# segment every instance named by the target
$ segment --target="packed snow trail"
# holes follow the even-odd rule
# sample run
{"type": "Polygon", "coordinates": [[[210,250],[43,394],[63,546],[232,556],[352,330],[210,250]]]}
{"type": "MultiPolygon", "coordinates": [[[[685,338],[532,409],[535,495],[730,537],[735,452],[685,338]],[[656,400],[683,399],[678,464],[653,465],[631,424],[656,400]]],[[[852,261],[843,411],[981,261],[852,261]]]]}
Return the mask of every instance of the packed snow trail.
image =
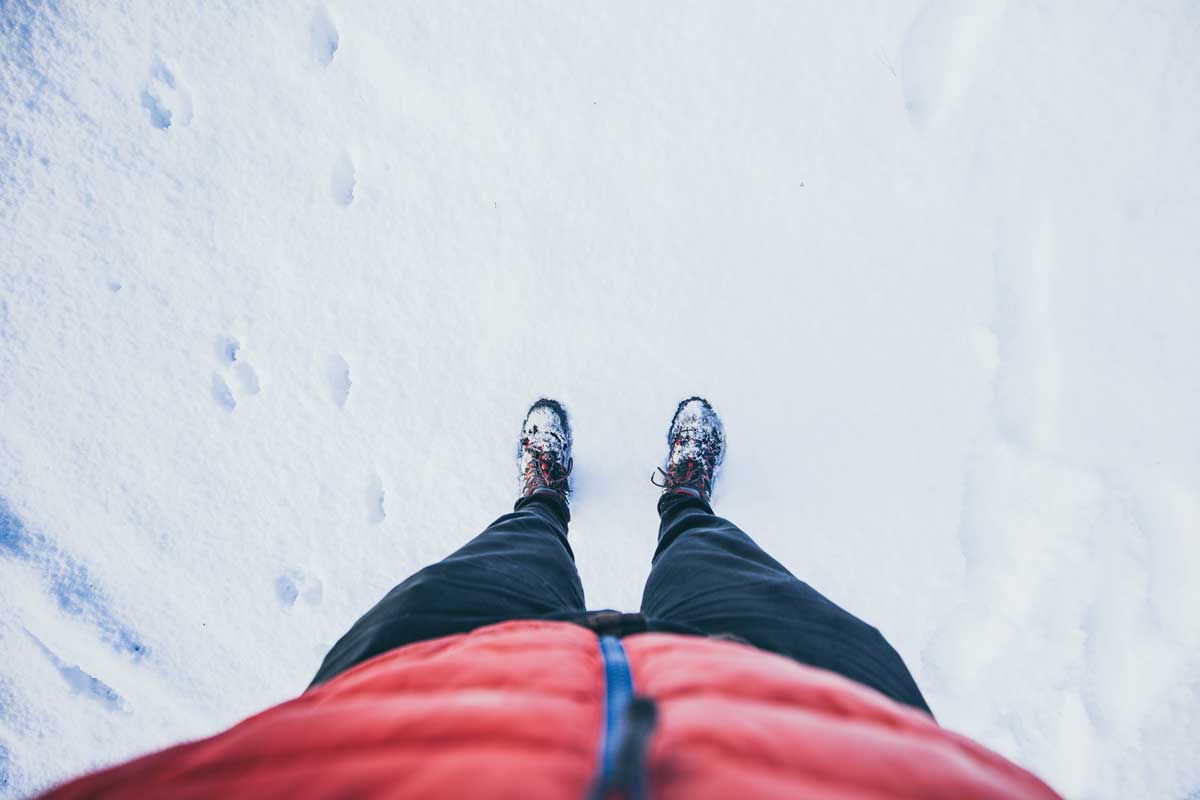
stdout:
{"type": "Polygon", "coordinates": [[[86,769],[216,730],[303,689],[329,645],[397,580],[452,550],[512,505],[515,439],[528,402],[545,394],[570,406],[576,435],[572,540],[591,607],[637,608],[654,543],[656,491],[647,479],[665,455],[664,430],[680,397],[709,397],[728,425],[729,451],[713,503],[802,578],[881,629],[903,654],[940,720],[1033,769],[1070,797],[1190,797],[1200,791],[1200,627],[1200,405],[1200,237],[1200,9],[1185,3],[886,2],[842,4],[394,4],[0,3],[0,607],[0,797],[20,797],[86,769]]]}

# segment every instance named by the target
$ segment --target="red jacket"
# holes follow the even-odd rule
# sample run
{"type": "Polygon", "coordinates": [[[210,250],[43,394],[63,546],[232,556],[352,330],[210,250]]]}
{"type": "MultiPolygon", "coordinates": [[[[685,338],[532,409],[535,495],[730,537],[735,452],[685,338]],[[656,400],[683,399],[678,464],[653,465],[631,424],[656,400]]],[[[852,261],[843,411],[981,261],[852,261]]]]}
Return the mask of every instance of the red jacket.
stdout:
{"type": "Polygon", "coordinates": [[[272,797],[407,798],[439,797],[586,798],[589,794],[634,795],[641,779],[651,798],[690,800],[706,798],[1052,798],[1058,796],[1036,777],[974,742],[939,727],[931,718],[838,675],[734,642],[662,633],[600,639],[587,628],[564,622],[514,621],[412,645],[377,656],[297,698],[264,711],[211,738],[178,746],[81,778],[48,793],[50,798],[268,798],[272,797]],[[631,701],[631,692],[654,702],[631,701]],[[607,792],[596,788],[606,775],[607,792]]]}

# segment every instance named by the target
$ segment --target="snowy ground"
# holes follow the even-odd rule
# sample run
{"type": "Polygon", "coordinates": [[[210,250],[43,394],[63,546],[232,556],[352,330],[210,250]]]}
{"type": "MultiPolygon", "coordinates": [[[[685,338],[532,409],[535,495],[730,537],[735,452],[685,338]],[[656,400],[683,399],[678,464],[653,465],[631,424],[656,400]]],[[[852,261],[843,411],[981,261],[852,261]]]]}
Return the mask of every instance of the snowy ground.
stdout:
{"type": "Polygon", "coordinates": [[[726,417],[731,447],[715,504],[803,578],[884,630],[911,666],[940,720],[1030,767],[1073,798],[1198,797],[1200,780],[1200,274],[1200,10],[1194,2],[560,3],[173,3],[0,1],[0,796],[19,797],[85,769],[218,729],[303,689],[328,645],[394,582],[460,544],[512,504],[515,436],[527,403],[545,393],[573,411],[577,440],[573,541],[591,606],[636,609],[653,544],[655,490],[648,481],[676,400],[704,392],[726,417]]]}

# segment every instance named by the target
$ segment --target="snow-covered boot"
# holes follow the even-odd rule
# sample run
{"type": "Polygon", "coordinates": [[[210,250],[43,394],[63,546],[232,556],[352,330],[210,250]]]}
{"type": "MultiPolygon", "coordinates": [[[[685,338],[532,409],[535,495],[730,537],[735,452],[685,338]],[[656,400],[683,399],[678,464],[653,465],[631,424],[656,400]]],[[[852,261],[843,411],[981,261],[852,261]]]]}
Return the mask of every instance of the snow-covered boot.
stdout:
{"type": "Polygon", "coordinates": [[[711,496],[717,470],[724,456],[725,434],[722,422],[708,401],[700,397],[692,397],[681,401],[672,420],[668,434],[669,452],[665,469],[660,466],[651,477],[652,483],[663,488],[663,498],[673,494],[688,494],[708,502],[711,496]],[[661,473],[661,482],[655,479],[661,473]]]}
{"type": "Polygon", "coordinates": [[[570,492],[569,477],[572,467],[572,437],[567,412],[558,400],[538,399],[530,408],[523,424],[518,453],[520,468],[520,496],[525,497],[539,491],[554,491],[566,502],[570,492]]]}

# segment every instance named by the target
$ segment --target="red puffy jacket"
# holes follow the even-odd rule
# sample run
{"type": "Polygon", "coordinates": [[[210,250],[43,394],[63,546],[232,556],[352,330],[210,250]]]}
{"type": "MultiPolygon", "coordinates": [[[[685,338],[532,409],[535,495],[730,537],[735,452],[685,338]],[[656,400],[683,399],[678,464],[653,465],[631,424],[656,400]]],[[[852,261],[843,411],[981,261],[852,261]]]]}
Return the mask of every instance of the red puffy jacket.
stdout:
{"type": "Polygon", "coordinates": [[[50,798],[241,798],[298,797],[383,798],[453,797],[574,798],[647,794],[655,798],[987,798],[1050,798],[1058,796],[1036,777],[974,742],[939,727],[931,718],[838,675],[734,642],[662,633],[599,638],[589,629],[567,622],[514,621],[396,649],[365,662],[297,698],[264,711],[211,738],[174,747],[76,780],[49,793],[50,798]]]}

